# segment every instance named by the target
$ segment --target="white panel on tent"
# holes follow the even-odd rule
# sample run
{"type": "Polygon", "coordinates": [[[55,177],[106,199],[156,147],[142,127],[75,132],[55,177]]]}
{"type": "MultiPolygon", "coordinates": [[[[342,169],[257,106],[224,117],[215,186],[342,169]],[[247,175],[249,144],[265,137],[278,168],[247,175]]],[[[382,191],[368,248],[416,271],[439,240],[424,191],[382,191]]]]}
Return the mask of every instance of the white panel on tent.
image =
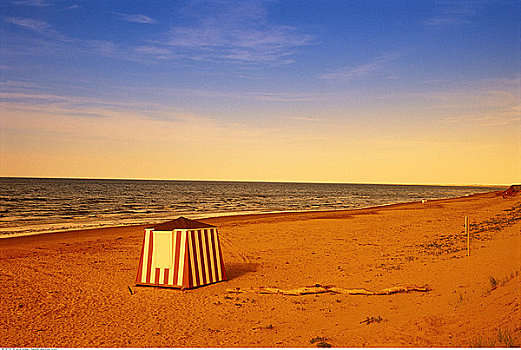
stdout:
{"type": "Polygon", "coordinates": [[[172,249],[165,249],[165,247],[172,247],[171,237],[172,239],[172,232],[158,231],[153,232],[154,236],[153,242],[154,248],[154,257],[153,266],[156,268],[171,268],[172,264],[172,249]]]}

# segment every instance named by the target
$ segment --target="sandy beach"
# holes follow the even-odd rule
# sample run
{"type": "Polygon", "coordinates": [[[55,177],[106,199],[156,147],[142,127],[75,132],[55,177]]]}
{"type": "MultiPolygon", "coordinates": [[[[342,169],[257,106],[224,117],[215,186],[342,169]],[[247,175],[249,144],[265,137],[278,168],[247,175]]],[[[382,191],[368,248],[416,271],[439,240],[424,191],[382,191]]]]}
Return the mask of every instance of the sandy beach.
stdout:
{"type": "Polygon", "coordinates": [[[499,192],[461,198],[394,205],[362,210],[271,214],[213,218],[201,221],[218,226],[228,281],[190,290],[142,287],[134,285],[145,226],[136,226],[56,233],[0,239],[0,346],[7,347],[314,347],[318,345],[340,347],[452,347],[521,345],[521,194],[504,197],[499,192]],[[316,285],[376,291],[392,287],[429,286],[430,292],[412,291],[387,295],[353,295],[329,293],[300,295],[258,294],[259,287],[272,287],[288,290],[316,285]],[[471,224],[470,256],[467,256],[467,241],[464,231],[464,217],[469,215],[471,224]],[[230,293],[231,289],[245,293],[230,293]]]}

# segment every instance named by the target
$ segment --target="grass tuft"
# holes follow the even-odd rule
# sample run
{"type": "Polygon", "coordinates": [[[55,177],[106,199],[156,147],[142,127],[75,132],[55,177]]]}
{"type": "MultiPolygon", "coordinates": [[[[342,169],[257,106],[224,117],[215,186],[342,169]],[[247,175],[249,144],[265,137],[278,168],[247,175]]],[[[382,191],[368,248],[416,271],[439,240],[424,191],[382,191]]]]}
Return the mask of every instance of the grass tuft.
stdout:
{"type": "Polygon", "coordinates": [[[316,346],[322,348],[330,348],[331,346],[332,345],[326,342],[322,341],[318,343],[317,342],[316,346]]]}
{"type": "Polygon", "coordinates": [[[484,339],[480,337],[469,346],[472,348],[491,348],[495,347],[495,343],[494,339],[484,339]]]}
{"type": "Polygon", "coordinates": [[[491,290],[493,290],[497,288],[499,283],[493,276],[489,276],[489,281],[491,286],[491,290]]]}
{"type": "Polygon", "coordinates": [[[366,319],[358,323],[360,324],[364,324],[368,325],[372,323],[379,323],[383,321],[385,321],[387,320],[381,317],[383,316],[379,315],[380,316],[376,317],[370,316],[372,317],[367,316],[366,319]]]}
{"type": "Polygon", "coordinates": [[[515,345],[512,338],[510,331],[506,330],[503,330],[502,332],[501,328],[499,328],[498,333],[498,340],[499,342],[504,344],[506,348],[507,347],[519,347],[519,345],[515,345]]]}
{"type": "Polygon", "coordinates": [[[331,346],[331,344],[327,343],[326,340],[328,340],[327,338],[323,337],[317,337],[319,336],[312,338],[310,341],[311,344],[315,344],[317,347],[324,348],[330,348],[331,346]]]}
{"type": "Polygon", "coordinates": [[[312,344],[322,341],[326,341],[328,339],[324,337],[317,337],[319,336],[312,338],[310,341],[311,345],[312,344]]]}

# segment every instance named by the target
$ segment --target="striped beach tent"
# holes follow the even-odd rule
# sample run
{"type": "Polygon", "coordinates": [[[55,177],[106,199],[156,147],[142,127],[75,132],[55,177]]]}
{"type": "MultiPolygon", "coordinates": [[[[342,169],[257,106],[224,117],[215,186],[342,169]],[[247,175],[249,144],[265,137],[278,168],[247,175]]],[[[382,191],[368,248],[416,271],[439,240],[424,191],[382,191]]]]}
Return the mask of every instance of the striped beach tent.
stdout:
{"type": "Polygon", "coordinates": [[[136,285],[145,285],[178,288],[191,288],[226,280],[226,275],[216,227],[205,223],[181,217],[180,218],[159,224],[145,229],[139,265],[136,280],[136,285]]]}

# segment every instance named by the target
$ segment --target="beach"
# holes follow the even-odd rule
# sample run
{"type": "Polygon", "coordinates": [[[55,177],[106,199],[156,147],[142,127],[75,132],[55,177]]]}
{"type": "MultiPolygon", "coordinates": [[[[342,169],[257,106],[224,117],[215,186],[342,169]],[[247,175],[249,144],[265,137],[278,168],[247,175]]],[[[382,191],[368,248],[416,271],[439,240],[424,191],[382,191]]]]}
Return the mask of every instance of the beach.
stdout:
{"type": "Polygon", "coordinates": [[[318,345],[338,347],[452,347],[520,345],[521,338],[521,193],[503,196],[500,191],[458,198],[399,204],[364,209],[246,215],[200,219],[207,224],[217,225],[228,281],[189,290],[134,286],[145,225],[53,233],[0,239],[0,346],[7,347],[314,347],[318,345]],[[379,295],[352,295],[340,293],[315,293],[303,295],[261,294],[259,288],[271,287],[287,290],[316,285],[373,291],[394,287],[407,287],[408,292],[379,295]],[[470,220],[470,252],[468,252],[464,224],[466,215],[470,220]],[[414,291],[409,289],[426,286],[428,291],[414,291]]]}

